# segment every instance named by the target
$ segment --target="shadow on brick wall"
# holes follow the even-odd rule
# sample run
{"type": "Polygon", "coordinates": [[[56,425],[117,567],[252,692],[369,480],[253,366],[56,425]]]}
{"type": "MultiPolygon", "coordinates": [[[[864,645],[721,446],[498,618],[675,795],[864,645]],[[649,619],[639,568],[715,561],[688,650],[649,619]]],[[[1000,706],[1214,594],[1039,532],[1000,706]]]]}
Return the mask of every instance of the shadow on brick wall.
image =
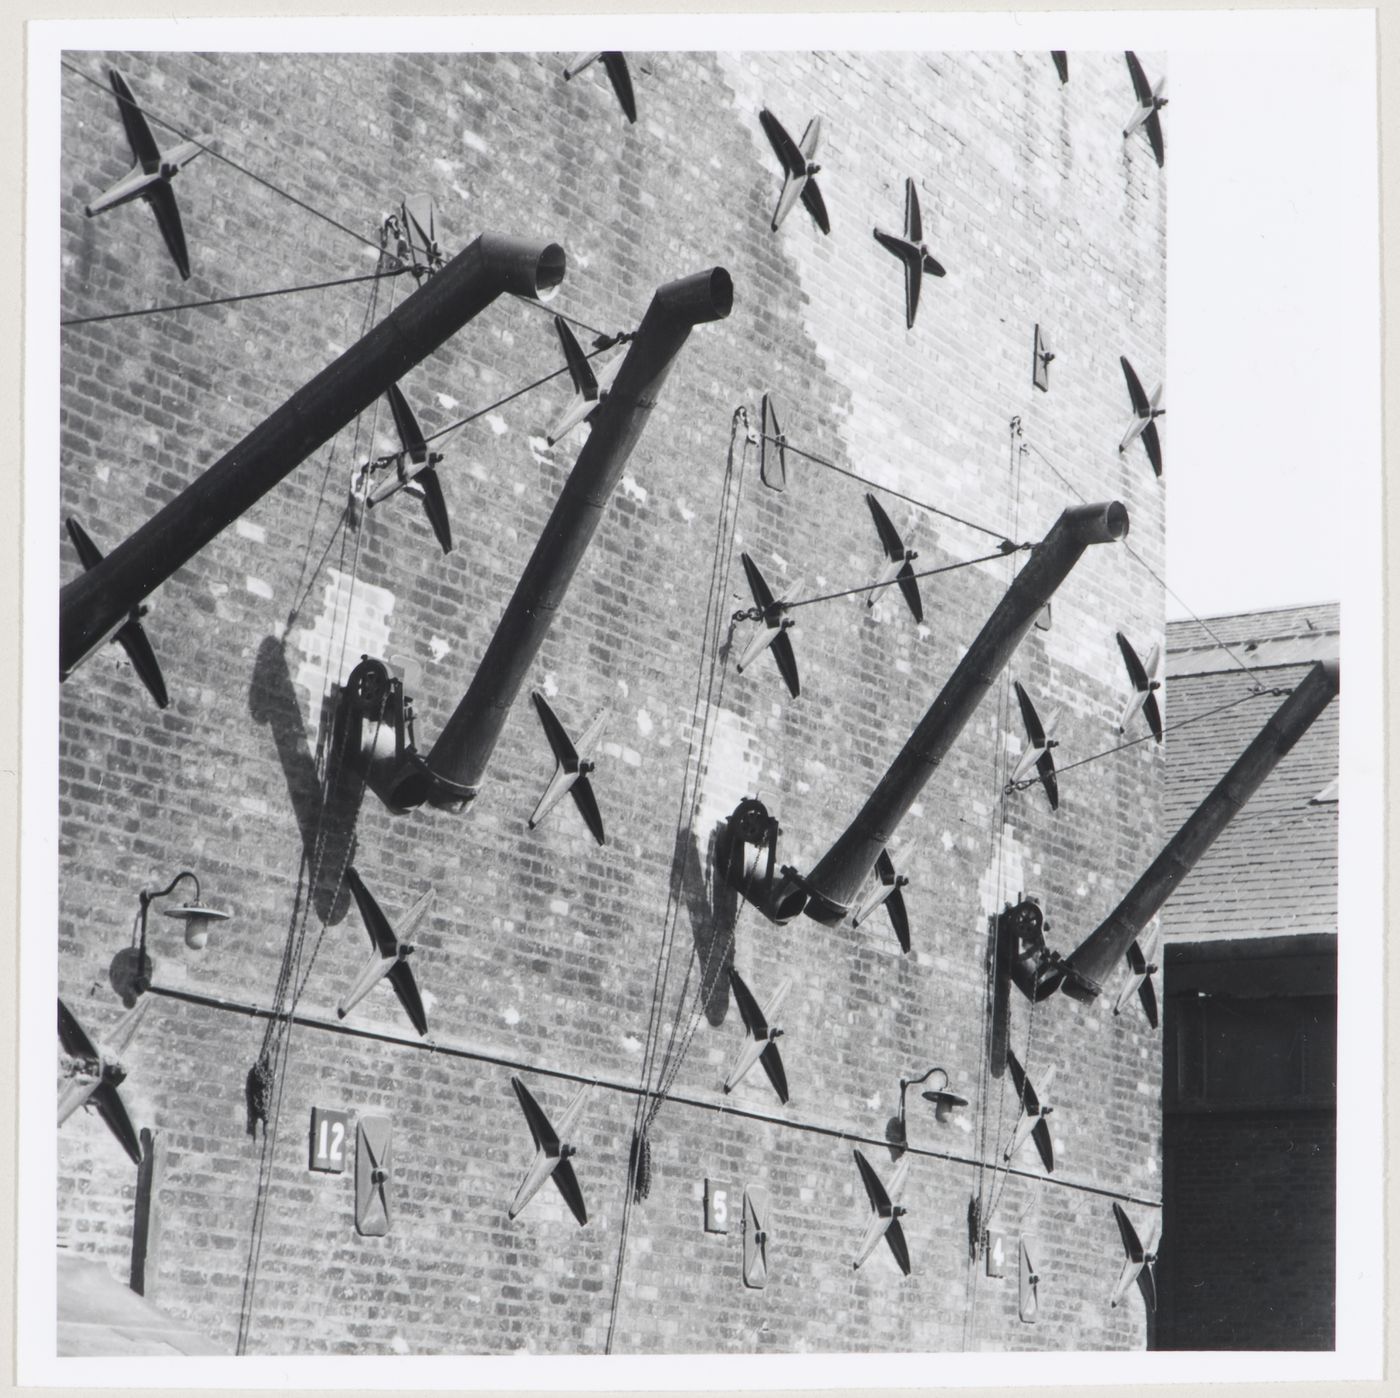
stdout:
{"type": "Polygon", "coordinates": [[[339,923],[347,913],[350,895],[341,875],[353,857],[355,825],[364,785],[355,775],[331,770],[324,787],[307,736],[282,642],[270,635],[260,645],[249,693],[249,709],[253,720],[270,728],[300,831],[306,868],[312,873],[311,895],[318,918],[329,926],[339,923]]]}
{"type": "Polygon", "coordinates": [[[675,894],[686,905],[698,964],[708,987],[703,1010],[711,1027],[722,1025],[728,1012],[730,998],[728,972],[733,963],[733,935],[739,908],[739,894],[717,875],[725,826],[720,824],[709,835],[703,860],[694,830],[678,830],[673,875],[680,885],[675,894]]]}

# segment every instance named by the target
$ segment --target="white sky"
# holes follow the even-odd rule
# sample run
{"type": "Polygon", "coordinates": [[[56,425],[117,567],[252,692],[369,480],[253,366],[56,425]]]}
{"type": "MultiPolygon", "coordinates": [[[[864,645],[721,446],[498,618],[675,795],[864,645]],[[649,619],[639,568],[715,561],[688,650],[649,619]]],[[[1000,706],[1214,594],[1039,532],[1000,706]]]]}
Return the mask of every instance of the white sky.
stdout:
{"type": "Polygon", "coordinates": [[[1343,599],[1346,589],[1380,588],[1379,292],[1375,78],[1372,53],[1293,40],[1280,33],[1269,48],[1171,49],[1165,122],[1168,201],[1168,345],[1163,435],[1169,584],[1185,606],[1168,597],[1169,618],[1343,599]]]}

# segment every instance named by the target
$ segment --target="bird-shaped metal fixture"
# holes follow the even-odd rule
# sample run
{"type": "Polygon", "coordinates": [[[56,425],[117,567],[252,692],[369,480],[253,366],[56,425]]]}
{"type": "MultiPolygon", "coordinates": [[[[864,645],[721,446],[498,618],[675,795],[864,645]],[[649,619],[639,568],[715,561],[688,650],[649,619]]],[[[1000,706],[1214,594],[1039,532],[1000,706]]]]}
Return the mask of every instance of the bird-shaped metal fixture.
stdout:
{"type": "Polygon", "coordinates": [[[394,474],[370,490],[366,504],[372,508],[404,489],[421,499],[429,523],[444,554],[451,552],[453,545],[450,522],[440,480],[435,467],[444,459],[442,453],[429,451],[417,420],[398,385],[393,383],[386,392],[401,448],[399,452],[375,460],[371,469],[393,468],[394,474]]]}
{"type": "Polygon", "coordinates": [[[1159,383],[1150,398],[1145,393],[1141,383],[1131,364],[1125,356],[1120,356],[1120,362],[1131,399],[1134,415],[1119,445],[1119,453],[1125,452],[1134,440],[1140,436],[1156,477],[1162,475],[1162,454],[1156,419],[1167,411],[1161,406],[1164,384],[1159,383]]]}
{"type": "MultiPolygon", "coordinates": [[[[148,606],[138,602],[107,638],[121,646],[138,677],[161,709],[168,707],[169,699],[161,670],[141,621],[148,614],[148,606]]],[[[65,521],[69,537],[85,571],[93,569],[104,556],[74,516],[65,521]]]]}
{"type": "Polygon", "coordinates": [[[815,117],[808,123],[800,143],[795,143],[777,118],[765,108],[760,113],[761,125],[783,168],[784,182],[771,222],[771,230],[776,231],[799,198],[823,234],[830,234],[829,217],[815,177],[822,167],[814,162],[820,136],[820,117],[815,117]]]}
{"type": "Polygon", "coordinates": [[[784,979],[773,992],[765,1004],[761,1006],[738,972],[731,967],[729,973],[732,989],[748,1035],[725,1080],[723,1089],[726,1094],[732,1091],[756,1063],[760,1061],[781,1102],[787,1104],[789,1097],[788,1084],[777,1042],[784,1032],[774,1021],[791,985],[790,979],[784,979]]]}
{"type": "Polygon", "coordinates": [[[595,62],[601,60],[605,71],[623,111],[630,123],[636,123],[636,104],[629,70],[623,53],[614,50],[577,54],[563,70],[563,76],[566,81],[570,80],[595,62]]]}
{"type": "Polygon", "coordinates": [[[190,278],[190,261],[179,211],[171,183],[180,170],[199,155],[207,147],[207,138],[186,140],[162,155],[145,116],[125,80],[116,68],[110,68],[109,81],[117,100],[134,163],[129,172],[85,207],[85,215],[91,217],[140,197],[152,207],[168,250],[182,278],[190,278]]]}
{"type": "Polygon", "coordinates": [[[919,554],[907,546],[874,494],[867,491],[865,498],[886,556],[886,562],[867,594],[867,606],[873,608],[885,588],[897,579],[899,589],[916,622],[923,623],[923,610],[918,584],[912,564],[919,554]]]}
{"type": "Polygon", "coordinates": [[[574,396],[560,418],[547,435],[547,443],[552,446],[581,422],[587,421],[607,397],[624,360],[623,356],[617,356],[596,375],[591,364],[568,325],[562,317],[555,315],[554,322],[574,388],[574,396]]]}
{"type": "Polygon", "coordinates": [[[534,830],[565,794],[571,796],[579,813],[598,844],[606,844],[604,826],[589,777],[596,765],[593,759],[607,720],[606,710],[596,716],[577,744],[573,742],[541,691],[532,688],[531,696],[556,762],[555,771],[528,822],[530,829],[534,830]]]}
{"type": "Polygon", "coordinates": [[[402,939],[412,934],[425,918],[435,892],[431,886],[417,899],[400,920],[401,934],[397,934],[354,867],[346,869],[346,879],[374,947],[363,969],[336,1009],[341,1019],[386,976],[415,1029],[422,1037],[427,1034],[426,1014],[412,970],[407,959],[415,950],[414,946],[402,939]]]}
{"type": "Polygon", "coordinates": [[[1112,1207],[1119,1229],[1126,1256],[1122,1271],[1110,1299],[1110,1307],[1117,1307],[1130,1287],[1136,1280],[1149,1313],[1155,1311],[1157,1302],[1155,1270],[1161,1223],[1160,1216],[1154,1216],[1152,1228],[1145,1245],[1126,1212],[1118,1202],[1114,1201],[1112,1207]]]}
{"type": "Polygon", "coordinates": [[[81,1107],[94,1108],[134,1163],[140,1164],[142,1156],[138,1133],[117,1090],[128,1074],[120,1059],[129,1046],[150,1003],[149,998],[143,998],[118,1020],[105,1040],[90,1036],[60,997],[58,1001],[58,1033],[61,1045],[68,1060],[68,1080],[59,1095],[57,1120],[59,1127],[81,1107]]]}
{"type": "Polygon", "coordinates": [[[1004,1158],[1010,1162],[1028,1138],[1033,1139],[1047,1173],[1053,1173],[1054,1167],[1053,1143],[1047,1119],[1054,1110],[1048,1097],[1057,1071],[1053,1065],[1042,1077],[1040,1091],[1035,1088],[1013,1051],[1008,1048],[1006,1060],[1022,1110],[1011,1140],[1005,1151],[1004,1158]]]}
{"type": "Polygon", "coordinates": [[[1120,1014],[1136,992],[1149,1024],[1154,1030],[1158,1028],[1159,1022],[1157,998],[1152,977],[1161,969],[1157,960],[1160,944],[1160,929],[1156,926],[1148,937],[1133,940],[1125,954],[1129,973],[1113,1007],[1114,1015],[1120,1014]]]}
{"type": "Polygon", "coordinates": [[[795,580],[780,598],[776,598],[757,566],[746,552],[741,559],[755,604],[754,608],[736,614],[737,619],[750,619],[761,623],[736,665],[740,674],[765,650],[771,648],[775,662],[792,696],[796,699],[800,692],[800,682],[794,653],[788,632],[795,623],[786,606],[802,584],[800,579],[795,580]]]}
{"type": "Polygon", "coordinates": [[[1155,739],[1159,744],[1163,738],[1163,723],[1157,692],[1162,688],[1164,665],[1163,650],[1160,642],[1154,644],[1145,666],[1134,648],[1122,632],[1117,632],[1116,637],[1134,692],[1124,709],[1119,722],[1120,731],[1125,733],[1135,713],[1141,709],[1155,739]]]}
{"type": "Polygon", "coordinates": [[[519,1077],[512,1075],[511,1082],[527,1121],[536,1149],[536,1154],[508,1210],[510,1219],[516,1218],[547,1179],[551,1178],[580,1225],[586,1224],[587,1214],[582,1194],[571,1160],[578,1150],[572,1141],[590,1085],[582,1085],[563,1114],[556,1129],[536,1100],[519,1077]]]}
{"type": "Polygon", "coordinates": [[[1165,74],[1155,86],[1150,84],[1139,61],[1132,51],[1125,51],[1125,57],[1138,105],[1124,129],[1123,134],[1126,140],[1140,127],[1144,128],[1159,168],[1164,165],[1164,141],[1159,113],[1167,104],[1165,74]]]}
{"type": "Polygon", "coordinates": [[[1044,788],[1052,810],[1058,809],[1058,789],[1054,760],[1052,753],[1058,742],[1054,735],[1060,716],[1060,709],[1055,710],[1043,726],[1034,705],[1023,686],[1016,680],[1014,686],[1028,742],[1011,776],[1011,786],[1018,786],[1034,767],[1044,788]]]}
{"type": "Polygon", "coordinates": [[[906,178],[904,230],[903,236],[888,233],[877,227],[872,231],[875,239],[903,263],[905,275],[906,309],[906,329],[913,329],[918,307],[923,276],[927,274],[940,278],[945,276],[945,269],[932,255],[923,239],[921,211],[915,183],[912,178],[906,178]]]}
{"type": "Polygon", "coordinates": [[[900,1220],[908,1212],[900,1202],[908,1179],[911,1157],[905,1155],[899,1160],[887,1190],[873,1167],[859,1149],[854,1149],[853,1154],[872,1209],[873,1215],[863,1236],[859,1253],[853,1264],[857,1270],[869,1256],[883,1237],[901,1270],[906,1276],[910,1274],[911,1264],[907,1241],[900,1220]]]}
{"type": "MultiPolygon", "coordinates": [[[[898,871],[886,846],[881,851],[874,866],[875,884],[852,916],[852,925],[858,927],[880,907],[884,906],[902,951],[906,954],[911,950],[910,926],[903,890],[912,882],[908,873],[898,871]]],[[[910,869],[918,841],[907,842],[900,850],[900,865],[902,870],[910,869]]]]}

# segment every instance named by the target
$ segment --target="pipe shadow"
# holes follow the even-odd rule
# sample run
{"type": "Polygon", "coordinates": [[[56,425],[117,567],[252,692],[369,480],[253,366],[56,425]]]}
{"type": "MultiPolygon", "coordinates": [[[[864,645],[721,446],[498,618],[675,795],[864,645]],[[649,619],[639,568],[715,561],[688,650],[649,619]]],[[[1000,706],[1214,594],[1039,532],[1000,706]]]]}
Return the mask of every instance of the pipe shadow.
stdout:
{"type": "Polygon", "coordinates": [[[355,827],[364,786],[354,773],[345,771],[343,762],[329,762],[324,784],[318,771],[317,758],[324,755],[325,734],[319,739],[316,753],[312,752],[288,666],[284,642],[270,635],[260,644],[249,692],[249,712],[254,721],[270,728],[299,828],[305,860],[312,880],[310,893],[317,916],[326,925],[338,924],[345,916],[351,899],[340,875],[354,856],[355,827]]]}
{"type": "Polygon", "coordinates": [[[730,996],[727,971],[733,966],[734,940],[733,935],[739,911],[739,894],[715,873],[724,851],[721,844],[727,822],[719,824],[709,836],[703,859],[693,830],[678,830],[674,862],[679,887],[674,891],[686,909],[705,993],[703,1011],[712,1028],[721,1025],[727,1016],[730,996]]]}

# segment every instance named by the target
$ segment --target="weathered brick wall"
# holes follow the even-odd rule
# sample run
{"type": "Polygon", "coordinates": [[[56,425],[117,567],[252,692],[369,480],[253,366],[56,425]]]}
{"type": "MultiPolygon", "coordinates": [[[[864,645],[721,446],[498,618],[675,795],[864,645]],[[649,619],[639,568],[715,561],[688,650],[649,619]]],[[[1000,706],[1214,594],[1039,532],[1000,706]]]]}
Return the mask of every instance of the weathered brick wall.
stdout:
{"type": "MultiPolygon", "coordinates": [[[[1039,539],[1075,495],[1126,502],[1136,554],[1162,572],[1162,493],[1139,447],[1116,451],[1130,411],[1116,358],[1126,352],[1151,389],[1165,353],[1165,185],[1144,140],[1120,137],[1132,97],[1121,54],[1076,54],[1064,88],[1046,54],[634,54],[639,121],[628,129],[599,71],[562,83],[558,56],[77,54],[71,64],[99,82],[115,60],[145,105],[369,239],[404,192],[431,191],[449,253],[483,229],[560,241],[570,260],[557,308],[610,332],[635,325],[657,284],[717,264],[734,277],[734,314],[695,331],[681,355],[532,673],[576,732],[605,703],[613,710],[596,786],[610,841],[599,850],[567,806],[531,834],[525,823],[552,764],[526,696],[512,711],[481,796],[467,812],[393,816],[365,797],[354,861],[392,917],[433,884],[415,963],[434,1038],[467,1056],[293,1026],[273,1142],[245,1135],[244,1083],[267,1022],[237,1011],[157,997],[131,1055],[125,1100],[167,1146],[154,1299],[232,1347],[243,1323],[248,1351],[598,1351],[613,1315],[628,1154],[675,857],[687,864],[661,1029],[691,1026],[685,958],[715,935],[714,828],[742,795],[759,795],[783,822],[782,860],[808,869],[863,800],[995,605],[1024,554],[925,580],[922,629],[891,594],[871,612],[858,595],[797,612],[803,695],[791,702],[768,658],[740,677],[727,649],[693,831],[678,835],[681,784],[700,733],[697,684],[732,413],[771,386],[798,447],[1018,539],[1039,539]],[[313,1104],[394,1121],[393,1231],[360,1239],[352,1226],[353,1178],[308,1173],[306,1129],[313,1104]],[[510,1066],[557,1115],[580,1077],[596,1078],[576,1163],[591,1215],[580,1230],[549,1185],[513,1224],[505,1211],[531,1153],[510,1066]],[[756,117],[767,104],[796,135],[819,112],[830,239],[798,208],[776,235],[768,225],[781,181],[756,117]],[[917,327],[905,332],[901,267],[870,235],[902,224],[904,176],[917,178],[927,241],[949,275],[925,283],[917,327]],[[1048,396],[1030,386],[1034,322],[1056,350],[1048,396]]],[[[882,915],[856,929],[738,914],[733,961],[761,998],[789,974],[783,1046],[793,1099],[783,1108],[757,1069],[729,1098],[719,1090],[743,1028],[724,990],[710,996],[654,1130],[651,1196],[629,1214],[613,1338],[615,1351],[1141,1347],[1142,1305],[1106,1306],[1122,1255],[1108,1200],[1159,1197],[1159,1043],[1139,1017],[1063,999],[1014,1006],[1013,1042],[1038,1076],[1057,1063],[1056,1175],[1044,1179],[1029,1146],[1011,1177],[992,1172],[1016,1119],[1012,1092],[984,1081],[986,915],[1023,889],[1040,895],[1062,951],[1089,932],[1154,850],[1160,753],[1150,743],[1066,774],[1057,816],[1036,789],[1001,798],[1008,753],[1022,743],[1009,678],[1027,683],[1044,713],[1062,704],[1061,763],[1114,746],[1124,686],[1114,629],[1148,646],[1162,629],[1162,590],[1121,544],[1090,549],[1055,599],[1053,629],[1030,634],[900,832],[923,835],[908,893],[915,949],[903,958],[882,915]],[[959,1124],[937,1125],[911,1091],[910,1278],[882,1250],[851,1270],[869,1211],[850,1154],[856,1141],[886,1177],[899,1078],[938,1061],[973,1102],[959,1124]],[[762,1292],[740,1284],[740,1235],[701,1231],[704,1178],[771,1189],[771,1280],[762,1292]],[[967,1202],[982,1186],[1012,1255],[1004,1281],[967,1260],[967,1202]],[[1039,1240],[1040,1322],[1016,1319],[1015,1238],[1039,1240]]],[[[174,700],[159,714],[111,647],[62,688],[60,990],[99,1033],[120,1010],[107,978],[140,890],[189,865],[234,917],[198,958],[154,915],[158,985],[266,1010],[307,901],[303,846],[316,843],[316,761],[328,747],[331,691],[364,651],[414,664],[419,744],[429,747],[466,685],[583,439],[543,440],[568,395],[560,381],[497,409],[450,439],[442,474],[458,546],[442,559],[415,502],[401,495],[356,525],[343,516],[353,466],[394,446],[388,413],[369,414],[286,480],[159,590],[148,624],[174,700]]],[[[361,286],[66,329],[63,343],[62,504],[110,548],[363,332],[374,292],[361,286]]],[[[104,87],[64,72],[63,314],[71,316],[229,295],[373,271],[374,251],[209,155],[176,181],[195,273],[183,288],[140,204],[85,220],[82,206],[127,163],[114,101],[104,87]]],[[[857,482],[791,457],[787,493],[765,491],[743,442],[735,537],[779,587],[804,574],[807,595],[862,584],[878,568],[878,543],[857,482]]],[[[428,433],[560,366],[549,317],[505,298],[403,380],[428,433]]],[[[59,1241],[126,1266],[135,1172],[97,1118],[81,1115],[60,1136],[59,1241]]],[[[299,1012],[330,1021],[368,942],[337,878],[349,836],[334,829],[307,926],[299,1012]]],[[[885,497],[927,567],[990,552],[994,539],[885,497]]],[[[346,1022],[413,1036],[383,985],[346,1022]]],[[[749,605],[736,556],[720,605],[749,605]]],[[[379,285],[376,316],[411,290],[404,279],[379,285]]]]}

